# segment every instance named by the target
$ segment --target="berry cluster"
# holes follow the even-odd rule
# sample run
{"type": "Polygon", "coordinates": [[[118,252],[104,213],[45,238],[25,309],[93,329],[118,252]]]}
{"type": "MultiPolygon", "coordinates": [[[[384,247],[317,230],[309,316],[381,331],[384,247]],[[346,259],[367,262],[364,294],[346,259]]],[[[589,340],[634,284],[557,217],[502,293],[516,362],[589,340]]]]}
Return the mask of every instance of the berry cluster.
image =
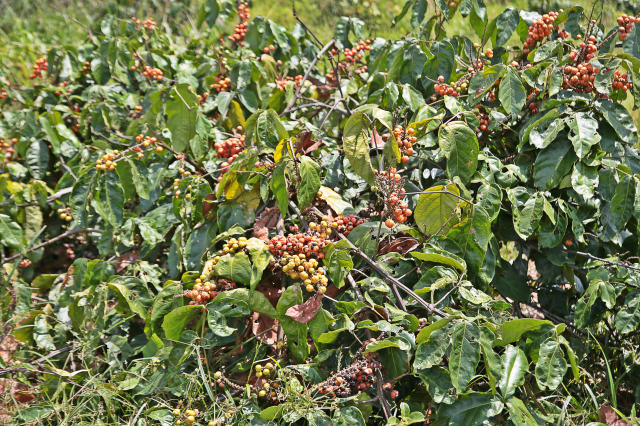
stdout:
{"type": "Polygon", "coordinates": [[[155,151],[159,154],[163,152],[163,147],[157,144],[158,140],[154,137],[144,136],[146,135],[138,134],[135,139],[138,144],[131,148],[137,153],[137,158],[140,159],[144,156],[143,152],[143,148],[147,148],[151,146],[155,146],[155,151]]]}
{"type": "Polygon", "coordinates": [[[594,91],[594,82],[596,74],[601,70],[590,63],[581,63],[576,66],[567,65],[564,69],[563,86],[564,90],[570,88],[578,92],[582,92],[586,93],[594,91]]]}
{"type": "Polygon", "coordinates": [[[447,96],[457,97],[459,96],[459,92],[449,84],[444,83],[444,77],[439,75],[438,79],[438,83],[434,84],[434,89],[437,94],[442,96],[449,95],[447,96]]]}
{"type": "Polygon", "coordinates": [[[57,211],[59,218],[67,222],[70,222],[73,218],[72,216],[70,207],[64,207],[66,208],[61,208],[57,209],[57,211]]]}
{"type": "Polygon", "coordinates": [[[460,1],[461,0],[451,0],[448,5],[450,9],[455,9],[460,1]]]}
{"type": "MultiPolygon", "coordinates": [[[[179,172],[182,177],[174,179],[173,184],[173,194],[175,198],[179,198],[182,194],[182,192],[179,188],[182,180],[191,176],[191,172],[183,168],[179,168],[179,172]]],[[[190,200],[192,197],[190,191],[194,188],[189,184],[186,188],[187,193],[183,196],[186,200],[190,200]]]]}
{"type": "Polygon", "coordinates": [[[281,79],[276,79],[276,85],[278,88],[283,90],[286,89],[287,82],[292,81],[296,82],[295,83],[295,88],[297,89],[302,81],[303,77],[303,75],[297,75],[294,77],[287,76],[280,80],[281,79]]]}
{"type": "MultiPolygon", "coordinates": [[[[349,68],[349,64],[355,64],[363,58],[364,52],[371,49],[371,40],[367,40],[363,41],[359,41],[353,48],[347,48],[342,52],[345,58],[344,60],[337,63],[336,68],[340,74],[348,73],[349,68]]],[[[324,75],[329,83],[337,83],[337,78],[335,75],[335,71],[332,69],[324,75]]],[[[367,69],[366,64],[354,70],[358,73],[366,72],[367,69]]],[[[332,49],[330,53],[334,56],[338,56],[340,52],[336,49],[332,49]]]]}
{"type": "Polygon", "coordinates": [[[225,92],[229,91],[231,85],[231,81],[230,78],[223,76],[225,75],[220,74],[215,77],[215,83],[214,83],[210,85],[210,89],[214,90],[217,92],[225,92]]]}
{"type": "Polygon", "coordinates": [[[4,87],[0,87],[0,100],[3,100],[7,98],[8,96],[6,89],[4,87]]]}
{"type": "Polygon", "coordinates": [[[533,22],[528,31],[528,36],[525,41],[523,47],[523,53],[527,55],[537,42],[551,35],[554,29],[554,22],[558,16],[558,12],[549,12],[548,14],[544,14],[541,18],[533,22]]]}
{"type": "Polygon", "coordinates": [[[476,115],[480,123],[478,128],[476,129],[476,133],[479,135],[487,131],[489,126],[490,122],[489,116],[481,105],[476,106],[476,107],[478,111],[476,115]]]}
{"type": "Polygon", "coordinates": [[[11,140],[7,141],[0,139],[0,152],[3,153],[3,158],[2,156],[3,161],[9,161],[12,159],[13,155],[16,151],[15,145],[17,144],[18,138],[12,138],[11,140]]]}
{"type": "Polygon", "coordinates": [[[199,102],[202,106],[205,103],[209,96],[209,93],[206,92],[202,94],[204,95],[197,95],[199,102]]]}
{"type": "Polygon", "coordinates": [[[116,158],[120,151],[116,150],[112,153],[108,153],[102,156],[100,159],[96,160],[96,169],[103,171],[109,170],[110,171],[115,171],[117,161],[116,158]]]}
{"type": "Polygon", "coordinates": [[[382,385],[382,390],[385,392],[393,399],[397,398],[399,393],[398,391],[394,389],[394,385],[391,382],[387,382],[382,385]]]}
{"type": "Polygon", "coordinates": [[[374,169],[376,190],[380,192],[385,204],[382,216],[387,218],[384,223],[388,228],[392,228],[396,223],[404,223],[408,217],[412,215],[412,211],[408,208],[408,204],[404,201],[404,180],[397,172],[396,168],[391,168],[380,172],[374,169]],[[395,220],[391,219],[392,215],[395,220]]]}
{"type": "Polygon", "coordinates": [[[32,265],[32,261],[29,259],[24,259],[19,263],[19,267],[24,269],[32,265]]]}
{"type": "MultiPolygon", "coordinates": [[[[158,68],[155,68],[148,65],[145,65],[142,71],[143,76],[148,80],[153,80],[154,78],[157,82],[161,82],[164,76],[163,71],[158,68]]],[[[132,67],[132,71],[136,71],[136,66],[132,67]]]]}
{"type": "Polygon", "coordinates": [[[612,89],[617,90],[626,91],[632,88],[632,83],[629,79],[627,73],[616,70],[614,72],[614,80],[612,84],[612,89]]]}
{"type": "Polygon", "coordinates": [[[243,3],[238,6],[238,14],[241,21],[235,27],[232,35],[228,36],[228,39],[236,43],[241,46],[244,44],[244,40],[248,31],[247,27],[250,17],[250,10],[247,3],[243,3]]]}
{"type": "Polygon", "coordinates": [[[82,71],[84,74],[88,74],[91,70],[91,64],[89,61],[85,61],[83,65],[82,71]]]}
{"type": "Polygon", "coordinates": [[[32,74],[31,72],[30,79],[41,78],[44,71],[45,73],[48,69],[48,62],[46,58],[44,57],[40,57],[42,58],[37,59],[33,67],[32,74]]]}
{"type": "Polygon", "coordinates": [[[366,222],[366,220],[356,215],[350,215],[348,216],[339,216],[332,221],[332,226],[334,222],[336,225],[336,231],[346,236],[357,226],[362,224],[366,222]]]}
{"type": "MultiPolygon", "coordinates": [[[[191,409],[185,410],[185,412],[183,416],[181,416],[181,410],[177,408],[173,410],[173,415],[176,417],[183,417],[186,425],[192,425],[196,420],[196,418],[200,413],[198,409],[191,409]]],[[[179,418],[177,421],[176,419],[176,424],[181,424],[182,422],[179,418]]]]}
{"type": "Polygon", "coordinates": [[[311,257],[307,259],[305,254],[292,254],[286,253],[281,256],[280,262],[283,272],[293,279],[299,279],[303,281],[306,291],[312,292],[316,289],[319,294],[324,294],[327,289],[328,279],[325,275],[325,271],[323,267],[319,267],[319,263],[317,259],[311,257]]]}
{"type": "Polygon", "coordinates": [[[617,18],[619,38],[621,40],[625,39],[632,28],[634,23],[640,23],[640,17],[629,16],[624,14],[617,18]]]}
{"type": "Polygon", "coordinates": [[[141,24],[144,28],[150,30],[148,31],[152,31],[157,25],[157,24],[153,18],[149,18],[143,22],[139,19],[135,17],[132,17],[131,20],[135,23],[137,28],[139,28],[141,24]]]}
{"type": "Polygon", "coordinates": [[[320,393],[334,398],[338,397],[342,398],[346,398],[366,390],[374,385],[377,380],[375,374],[375,370],[380,369],[381,365],[378,361],[372,360],[360,360],[355,362],[350,366],[331,376],[328,380],[322,383],[319,389],[320,393]]]}
{"type": "Polygon", "coordinates": [[[404,165],[409,162],[409,157],[415,153],[413,148],[413,144],[417,143],[417,138],[414,136],[416,131],[412,128],[404,129],[401,125],[396,125],[393,130],[393,134],[395,138],[401,153],[401,161],[404,165]]]}
{"type": "Polygon", "coordinates": [[[569,53],[569,57],[574,63],[587,62],[591,61],[595,57],[595,53],[598,49],[598,46],[596,44],[596,37],[592,35],[588,37],[586,44],[584,41],[579,46],[579,50],[573,50],[569,53]]]}
{"type": "Polygon", "coordinates": [[[199,304],[206,304],[217,296],[219,292],[235,289],[237,285],[235,282],[221,278],[213,282],[206,280],[208,279],[205,275],[201,275],[197,280],[192,290],[184,290],[184,296],[192,300],[188,303],[191,305],[199,304]]]}
{"type": "Polygon", "coordinates": [[[272,44],[270,44],[270,45],[263,48],[263,53],[268,54],[273,52],[274,50],[275,52],[275,46],[272,44]]]}

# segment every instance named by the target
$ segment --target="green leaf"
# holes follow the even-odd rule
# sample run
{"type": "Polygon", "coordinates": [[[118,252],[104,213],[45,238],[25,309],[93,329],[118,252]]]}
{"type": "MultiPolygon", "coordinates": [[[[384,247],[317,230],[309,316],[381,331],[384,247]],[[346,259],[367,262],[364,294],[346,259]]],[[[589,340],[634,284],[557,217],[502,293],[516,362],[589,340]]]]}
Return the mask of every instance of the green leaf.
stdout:
{"type": "Polygon", "coordinates": [[[525,203],[521,210],[512,202],[514,230],[524,241],[535,232],[542,217],[543,213],[544,202],[545,200],[543,195],[539,193],[534,193],[525,203]]]}
{"type": "Polygon", "coordinates": [[[171,92],[171,99],[166,104],[167,122],[167,126],[171,132],[171,144],[174,149],[179,152],[184,152],[190,141],[196,135],[196,123],[198,112],[199,101],[196,95],[187,83],[176,85],[171,92]]]}
{"type": "Polygon", "coordinates": [[[627,35],[627,36],[623,42],[623,51],[628,54],[635,58],[640,58],[640,25],[636,24],[632,25],[631,31],[627,35]]]}
{"type": "Polygon", "coordinates": [[[523,107],[526,99],[526,92],[521,80],[513,69],[510,66],[502,79],[499,86],[499,99],[503,107],[507,113],[516,115],[519,114],[523,107]]]}
{"type": "Polygon", "coordinates": [[[631,291],[626,297],[624,305],[616,315],[615,322],[616,329],[622,334],[628,334],[637,329],[640,322],[640,290],[631,291]]]}
{"type": "Polygon", "coordinates": [[[91,62],[91,68],[93,76],[97,84],[103,85],[107,83],[111,77],[111,73],[109,63],[105,57],[95,57],[91,62]]]}
{"type": "Polygon", "coordinates": [[[523,402],[523,401],[516,397],[511,397],[507,402],[507,408],[510,416],[510,420],[516,425],[521,426],[537,426],[538,422],[536,420],[527,408],[523,402]]]}
{"type": "Polygon", "coordinates": [[[553,390],[559,386],[568,367],[566,360],[564,358],[564,354],[561,346],[555,338],[549,338],[542,343],[540,347],[538,361],[535,368],[535,375],[538,386],[542,389],[546,388],[553,390]]]}
{"type": "Polygon", "coordinates": [[[626,175],[616,184],[615,191],[611,200],[609,209],[613,224],[618,229],[623,229],[626,224],[633,214],[635,197],[635,180],[633,177],[626,175]]]}
{"type": "Polygon", "coordinates": [[[430,368],[439,364],[444,356],[451,343],[448,327],[444,328],[441,328],[434,331],[427,342],[419,343],[416,348],[414,363],[413,365],[414,369],[423,369],[430,368]]]}
{"type": "Polygon", "coordinates": [[[577,162],[574,166],[571,177],[572,188],[586,200],[592,199],[598,186],[599,182],[598,168],[588,166],[581,162],[577,162]]]}
{"type": "Polygon", "coordinates": [[[294,305],[298,305],[303,303],[302,291],[298,285],[288,287],[283,293],[278,301],[276,309],[278,314],[278,318],[284,332],[287,337],[287,345],[292,354],[298,362],[303,362],[310,354],[309,344],[307,343],[308,325],[296,321],[286,315],[287,309],[294,305]]]}
{"type": "Polygon", "coordinates": [[[21,249],[23,245],[23,233],[22,229],[16,222],[12,221],[10,217],[4,214],[0,214],[0,241],[2,244],[15,249],[21,249]]]}
{"type": "Polygon", "coordinates": [[[528,370],[528,364],[526,355],[521,349],[508,344],[502,358],[503,372],[499,382],[500,389],[504,398],[507,399],[515,393],[517,387],[524,384],[524,378],[525,374],[528,370]]]}
{"type": "Polygon", "coordinates": [[[543,149],[547,147],[555,140],[557,136],[565,127],[565,119],[558,119],[554,120],[544,121],[533,128],[529,134],[529,142],[537,148],[539,149],[543,149]]]}
{"type": "Polygon", "coordinates": [[[167,338],[171,340],[179,340],[182,332],[188,324],[201,314],[202,306],[194,305],[187,305],[176,308],[164,316],[162,327],[167,338]]]}
{"type": "Polygon", "coordinates": [[[355,172],[368,183],[373,186],[374,180],[373,169],[371,164],[369,152],[370,130],[369,132],[370,124],[364,113],[360,112],[356,112],[350,116],[345,125],[343,136],[343,146],[345,154],[355,172]]]}
{"type": "Polygon", "coordinates": [[[517,9],[513,7],[509,6],[496,18],[496,25],[497,31],[496,38],[496,42],[495,46],[500,46],[504,44],[508,41],[518,25],[520,18],[517,9]]]}
{"type": "Polygon", "coordinates": [[[518,341],[523,334],[530,331],[537,330],[544,326],[553,326],[553,323],[547,320],[543,320],[528,318],[523,318],[521,319],[516,319],[507,321],[500,325],[498,331],[499,337],[494,344],[498,346],[504,346],[518,341]]]}
{"type": "Polygon", "coordinates": [[[250,287],[253,291],[260,281],[264,271],[269,265],[273,257],[270,252],[266,243],[260,239],[254,238],[250,238],[247,242],[246,248],[250,255],[252,263],[250,287]]]}
{"type": "Polygon", "coordinates": [[[556,188],[560,183],[563,177],[569,173],[576,159],[575,155],[571,150],[571,145],[568,140],[559,140],[539,152],[535,162],[533,172],[534,184],[539,188],[545,190],[550,190],[556,188]]]}
{"type": "Polygon", "coordinates": [[[502,196],[503,196],[501,188],[495,184],[484,184],[478,188],[477,193],[476,200],[479,206],[481,206],[486,212],[489,218],[489,220],[493,222],[498,216],[502,203],[502,196]]]}
{"type": "Polygon", "coordinates": [[[47,170],[49,161],[49,150],[47,144],[41,140],[39,141],[35,141],[30,144],[26,152],[25,158],[25,162],[32,176],[37,179],[43,179],[47,170]]]}
{"type": "Polygon", "coordinates": [[[288,210],[289,200],[289,195],[285,175],[286,161],[282,161],[276,164],[273,170],[270,185],[270,187],[276,198],[277,204],[283,218],[285,218],[288,210]]]}
{"type": "Polygon", "coordinates": [[[437,417],[449,418],[449,424],[454,425],[459,425],[472,426],[486,424],[490,424],[489,419],[497,415],[502,411],[504,404],[492,395],[480,393],[473,393],[466,395],[462,395],[451,405],[441,405],[437,413],[437,417]]]}
{"type": "Polygon", "coordinates": [[[411,252],[411,255],[416,258],[423,261],[444,264],[456,268],[462,272],[466,271],[466,264],[464,260],[457,256],[444,250],[439,249],[433,246],[424,248],[422,252],[411,252]]]}
{"type": "Polygon", "coordinates": [[[451,376],[451,382],[459,393],[463,392],[475,374],[476,368],[478,364],[480,356],[480,347],[478,341],[480,334],[478,327],[473,322],[462,321],[454,326],[452,337],[452,347],[450,353],[448,366],[451,376]]]}
{"type": "Polygon", "coordinates": [[[252,274],[252,266],[248,256],[244,252],[239,252],[234,254],[227,254],[221,257],[215,266],[214,273],[218,276],[224,277],[242,284],[250,285],[252,274]]]}
{"type": "Polygon", "coordinates": [[[124,192],[121,186],[118,178],[115,173],[106,172],[102,172],[103,176],[99,183],[97,193],[92,203],[92,205],[103,219],[114,228],[118,227],[122,222],[124,210],[124,192]]]}
{"type": "Polygon", "coordinates": [[[447,173],[451,179],[458,176],[464,184],[468,183],[475,172],[478,164],[479,146],[475,132],[463,122],[459,121],[455,121],[441,126],[438,135],[438,142],[447,159],[447,173]]]}
{"type": "Polygon", "coordinates": [[[457,186],[453,184],[450,184],[445,186],[441,185],[432,187],[425,190],[419,197],[414,213],[415,222],[421,232],[427,235],[432,235],[438,233],[446,233],[447,228],[457,222],[455,216],[457,208],[462,204],[466,204],[459,199],[460,192],[457,186]]]}
{"type": "Polygon", "coordinates": [[[302,156],[299,163],[301,180],[297,192],[298,206],[301,210],[305,209],[311,204],[317,193],[321,185],[320,174],[320,167],[310,158],[306,156],[302,156]]]}
{"type": "Polygon", "coordinates": [[[597,133],[598,127],[598,123],[589,113],[583,112],[578,112],[573,116],[573,120],[568,124],[572,132],[569,136],[574,148],[575,152],[580,159],[584,158],[588,153],[592,146],[600,142],[601,136],[597,133]]]}
{"type": "Polygon", "coordinates": [[[603,116],[615,131],[623,142],[630,145],[635,145],[638,140],[638,132],[633,119],[626,108],[622,104],[613,102],[609,100],[598,100],[595,105],[597,110],[601,112],[603,116]]]}
{"type": "Polygon", "coordinates": [[[115,292],[121,305],[127,305],[130,311],[137,314],[140,318],[144,319],[146,316],[146,310],[143,304],[138,300],[138,296],[132,293],[130,289],[122,283],[115,282],[108,283],[109,288],[115,292]]]}

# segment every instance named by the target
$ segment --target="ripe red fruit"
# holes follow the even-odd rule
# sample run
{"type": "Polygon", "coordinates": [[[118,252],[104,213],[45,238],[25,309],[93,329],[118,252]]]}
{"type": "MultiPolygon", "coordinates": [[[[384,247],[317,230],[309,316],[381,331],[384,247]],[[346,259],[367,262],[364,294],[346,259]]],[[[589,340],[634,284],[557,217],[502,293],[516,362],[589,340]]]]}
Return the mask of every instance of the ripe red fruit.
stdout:
{"type": "Polygon", "coordinates": [[[385,225],[389,228],[392,228],[395,224],[395,223],[392,219],[388,219],[385,221],[385,225]]]}

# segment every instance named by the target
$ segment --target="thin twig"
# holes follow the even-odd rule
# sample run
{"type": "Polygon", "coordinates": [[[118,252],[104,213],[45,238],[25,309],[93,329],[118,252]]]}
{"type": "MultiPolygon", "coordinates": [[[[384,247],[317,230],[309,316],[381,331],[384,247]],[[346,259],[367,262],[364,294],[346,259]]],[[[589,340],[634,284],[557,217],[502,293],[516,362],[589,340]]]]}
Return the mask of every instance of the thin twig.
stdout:
{"type": "Polygon", "coordinates": [[[290,110],[293,106],[299,97],[304,83],[307,79],[311,71],[315,66],[319,59],[326,53],[328,49],[332,47],[335,42],[335,39],[331,39],[319,52],[313,60],[307,69],[305,73],[301,82],[299,83],[293,98],[286,107],[284,111],[280,115],[284,115],[290,112],[290,110]]]}
{"type": "Polygon", "coordinates": [[[80,233],[102,233],[103,231],[98,229],[90,228],[82,228],[78,229],[71,230],[43,242],[42,243],[27,250],[23,253],[19,253],[13,256],[11,256],[5,259],[5,262],[10,262],[17,259],[22,257],[26,254],[47,246],[52,244],[60,240],[72,235],[80,233]]]}

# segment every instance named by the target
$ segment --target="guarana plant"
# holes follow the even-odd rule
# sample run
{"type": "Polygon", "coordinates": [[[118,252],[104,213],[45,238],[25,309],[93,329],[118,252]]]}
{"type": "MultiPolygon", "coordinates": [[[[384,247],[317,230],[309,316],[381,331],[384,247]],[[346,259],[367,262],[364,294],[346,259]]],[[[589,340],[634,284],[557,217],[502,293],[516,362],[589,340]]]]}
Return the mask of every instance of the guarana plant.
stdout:
{"type": "Polygon", "coordinates": [[[11,411],[16,423],[249,424],[581,424],[618,421],[634,424],[640,399],[640,275],[638,227],[640,216],[640,157],[634,112],[640,103],[640,18],[624,15],[611,27],[603,26],[598,13],[577,6],[540,14],[508,6],[497,16],[489,16],[482,0],[408,1],[395,21],[410,20],[413,30],[399,41],[370,36],[361,19],[340,17],[331,40],[320,40],[300,17],[292,30],[251,14],[249,3],[205,0],[188,31],[157,18],[105,14],[85,38],[70,46],[50,46],[34,64],[28,84],[19,81],[6,69],[1,81],[0,241],[2,245],[2,322],[21,345],[9,363],[0,360],[0,375],[28,386],[11,411]],[[451,36],[448,21],[459,13],[476,36],[451,36]]]}

